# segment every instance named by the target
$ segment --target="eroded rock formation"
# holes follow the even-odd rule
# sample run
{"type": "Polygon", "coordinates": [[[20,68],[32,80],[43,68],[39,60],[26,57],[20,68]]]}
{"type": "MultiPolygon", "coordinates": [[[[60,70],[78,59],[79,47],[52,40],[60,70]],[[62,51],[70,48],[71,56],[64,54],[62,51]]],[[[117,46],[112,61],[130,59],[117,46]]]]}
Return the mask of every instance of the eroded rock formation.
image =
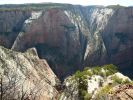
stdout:
{"type": "MultiPolygon", "coordinates": [[[[51,9],[37,11],[33,10],[30,13],[31,16],[24,21],[20,31],[17,37],[12,45],[12,49],[14,50],[23,52],[29,48],[36,47],[38,54],[40,58],[45,58],[48,62],[51,67],[57,75],[61,78],[63,78],[78,69],[82,69],[84,66],[101,65],[107,63],[113,63],[119,66],[121,70],[129,69],[132,71],[133,54],[132,52],[133,48],[132,44],[133,20],[133,8],[131,7],[114,9],[112,8],[97,6],[86,7],[69,5],[64,10],[62,7],[58,8],[55,7],[51,9]]],[[[5,42],[0,44],[6,46],[5,42]]],[[[5,41],[4,37],[0,37],[5,41]]],[[[0,16],[4,16],[2,13],[0,16]]],[[[3,32],[5,30],[0,30],[3,32]]]]}
{"type": "Polygon", "coordinates": [[[29,49],[27,52],[23,53],[16,52],[5,48],[0,46],[0,76],[1,82],[0,80],[1,89],[0,94],[1,92],[1,99],[4,100],[12,99],[19,100],[49,100],[53,99],[56,100],[58,96],[58,91],[53,87],[59,83],[59,81],[58,79],[51,69],[47,63],[46,60],[42,59],[39,59],[35,49],[29,49]]]}

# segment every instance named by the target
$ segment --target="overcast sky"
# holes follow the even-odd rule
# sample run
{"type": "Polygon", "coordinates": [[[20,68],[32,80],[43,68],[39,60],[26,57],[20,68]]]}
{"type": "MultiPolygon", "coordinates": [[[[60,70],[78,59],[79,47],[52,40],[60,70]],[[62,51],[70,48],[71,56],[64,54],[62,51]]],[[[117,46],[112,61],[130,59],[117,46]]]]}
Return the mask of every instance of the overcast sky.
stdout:
{"type": "Polygon", "coordinates": [[[60,3],[67,3],[74,4],[89,5],[114,5],[118,4],[126,6],[133,6],[133,0],[0,0],[0,4],[15,4],[30,3],[42,3],[43,1],[43,3],[47,2],[60,3]]]}

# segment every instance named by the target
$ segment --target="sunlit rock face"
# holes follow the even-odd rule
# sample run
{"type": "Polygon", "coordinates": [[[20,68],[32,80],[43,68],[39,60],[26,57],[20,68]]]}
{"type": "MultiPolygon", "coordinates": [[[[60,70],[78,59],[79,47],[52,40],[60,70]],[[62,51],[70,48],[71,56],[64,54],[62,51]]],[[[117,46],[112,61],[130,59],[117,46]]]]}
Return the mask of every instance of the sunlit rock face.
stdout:
{"type": "MultiPolygon", "coordinates": [[[[64,9],[63,7],[57,8],[43,9],[45,10],[30,11],[30,16],[25,19],[22,23],[23,25],[12,45],[12,49],[14,50],[23,52],[32,47],[36,47],[38,54],[40,58],[45,58],[48,62],[50,66],[59,77],[62,78],[72,73],[78,69],[82,69],[85,65],[86,66],[100,65],[108,63],[113,63],[119,66],[122,71],[124,67],[132,70],[131,66],[133,61],[132,49],[133,49],[132,45],[133,19],[133,8],[120,8],[116,9],[103,7],[99,6],[86,6],[88,7],[68,5],[70,6],[63,5],[67,7],[64,9]]],[[[7,39],[0,37],[4,41],[7,39]]],[[[7,45],[2,43],[2,45],[7,46],[7,45]]],[[[13,19],[8,18],[11,20],[13,19]]]]}
{"type": "Polygon", "coordinates": [[[109,100],[113,100],[116,99],[117,100],[117,98],[122,99],[124,100],[129,99],[129,95],[131,100],[132,99],[133,93],[133,86],[131,85],[127,85],[129,84],[125,85],[121,85],[117,86],[112,89],[113,91],[113,93],[109,96],[109,100]]]}
{"type": "Polygon", "coordinates": [[[68,74],[69,74],[75,70],[80,69],[82,69],[82,64],[88,65],[99,64],[105,63],[104,59],[107,55],[106,54],[106,49],[100,33],[98,32],[106,25],[109,18],[112,15],[113,11],[112,9],[99,8],[83,8],[79,6],[80,7],[74,7],[70,10],[52,9],[40,12],[32,12],[32,16],[28,19],[26,20],[24,25],[23,30],[18,36],[12,48],[14,50],[20,51],[24,51],[28,48],[34,46],[36,46],[38,53],[41,58],[46,58],[52,67],[54,71],[59,75],[57,76],[63,77],[68,74]],[[82,10],[86,10],[83,13],[82,10]],[[103,22],[102,19],[106,19],[103,22]],[[93,28],[96,27],[95,29],[93,28]]]}
{"type": "Polygon", "coordinates": [[[56,100],[58,95],[58,91],[53,87],[59,83],[59,81],[58,79],[49,66],[46,61],[47,60],[41,59],[40,60],[37,54],[35,48],[29,49],[27,52],[23,53],[19,53],[5,48],[0,46],[0,76],[3,85],[1,86],[2,88],[3,93],[2,98],[6,100],[10,98],[11,99],[21,100],[23,97],[23,99],[34,100],[49,100],[54,99],[56,100]]]}
{"type": "MultiPolygon", "coordinates": [[[[35,19],[32,19],[32,17],[26,20],[24,27],[24,32],[21,32],[18,36],[12,48],[13,50],[20,51],[24,51],[28,48],[34,46],[37,48],[39,56],[42,58],[46,58],[54,70],[58,75],[59,76],[67,73],[68,72],[69,73],[70,68],[73,69],[75,68],[72,68],[72,65],[76,64],[76,65],[80,64],[80,47],[78,31],[75,26],[64,12],[64,11],[57,9],[51,9],[43,12],[42,13],[39,18],[35,19]],[[71,66],[68,65],[72,64],[71,65],[71,66]],[[74,62],[76,61],[77,63],[74,62]]],[[[32,15],[34,16],[34,12],[32,15]]]]}
{"type": "Polygon", "coordinates": [[[109,21],[109,20],[112,16],[114,12],[112,9],[104,8],[93,8],[92,10],[92,8],[87,11],[89,12],[86,12],[87,20],[88,24],[89,23],[88,27],[89,25],[90,34],[92,35],[88,36],[88,38],[87,45],[84,57],[85,65],[90,65],[90,66],[95,64],[95,65],[99,64],[103,64],[108,62],[107,56],[107,51],[105,46],[105,42],[103,41],[102,34],[101,36],[102,31],[105,27],[109,21]]]}

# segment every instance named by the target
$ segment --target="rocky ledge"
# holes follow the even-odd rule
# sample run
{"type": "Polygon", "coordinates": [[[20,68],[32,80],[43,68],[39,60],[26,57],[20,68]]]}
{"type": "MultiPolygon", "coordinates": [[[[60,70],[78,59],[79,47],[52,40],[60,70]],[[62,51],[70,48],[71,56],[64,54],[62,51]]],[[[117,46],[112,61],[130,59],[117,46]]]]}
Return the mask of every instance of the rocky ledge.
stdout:
{"type": "Polygon", "coordinates": [[[28,50],[24,53],[21,53],[6,49],[6,48],[0,46],[0,76],[1,82],[0,80],[1,92],[0,90],[1,96],[1,100],[9,100],[9,98],[13,100],[49,100],[53,99],[56,100],[58,96],[58,91],[53,87],[59,83],[59,81],[58,79],[51,69],[47,63],[47,61],[43,59],[39,59],[39,58],[36,52],[36,49],[33,48],[28,50]]]}

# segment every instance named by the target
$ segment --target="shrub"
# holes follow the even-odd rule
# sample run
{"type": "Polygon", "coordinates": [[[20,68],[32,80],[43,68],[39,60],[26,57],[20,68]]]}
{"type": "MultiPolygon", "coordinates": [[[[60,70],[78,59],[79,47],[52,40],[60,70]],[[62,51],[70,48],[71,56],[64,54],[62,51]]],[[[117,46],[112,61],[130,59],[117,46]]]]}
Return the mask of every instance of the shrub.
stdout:
{"type": "MultiPolygon", "coordinates": [[[[117,72],[117,67],[115,65],[111,64],[107,65],[101,66],[96,66],[91,68],[87,67],[84,68],[83,71],[75,71],[77,72],[73,75],[75,80],[76,80],[78,84],[79,96],[81,99],[82,100],[82,99],[85,100],[90,100],[87,98],[91,98],[91,94],[89,94],[87,93],[88,77],[91,77],[93,75],[108,76],[113,74],[117,72]],[[106,71],[104,73],[102,70],[102,69],[106,71]]],[[[104,98],[105,95],[103,94],[105,94],[109,91],[111,87],[109,86],[105,86],[107,87],[102,88],[98,95],[103,95],[104,98]]],[[[120,82],[122,81],[114,77],[114,80],[119,83],[120,82]]]]}
{"type": "Polygon", "coordinates": [[[117,77],[116,75],[112,77],[112,79],[114,82],[115,83],[121,84],[123,81],[123,79],[118,77],[118,75],[117,77]]]}
{"type": "Polygon", "coordinates": [[[127,78],[126,80],[122,81],[122,84],[131,84],[132,82],[133,81],[129,81],[127,78]]]}
{"type": "Polygon", "coordinates": [[[101,67],[97,66],[93,68],[92,67],[92,71],[94,75],[99,75],[101,71],[101,67]]]}
{"type": "Polygon", "coordinates": [[[87,67],[86,67],[82,70],[85,71],[87,71],[91,68],[87,67]]]}
{"type": "Polygon", "coordinates": [[[108,94],[111,90],[112,88],[112,86],[111,85],[107,85],[103,87],[99,90],[101,91],[97,91],[99,92],[96,94],[95,100],[107,100],[108,94]]]}
{"type": "Polygon", "coordinates": [[[86,76],[87,72],[86,74],[87,71],[83,71],[83,72],[77,71],[74,75],[77,82],[78,80],[78,84],[79,96],[81,99],[84,99],[85,94],[86,96],[87,90],[87,74],[86,76]]]}
{"type": "Polygon", "coordinates": [[[107,76],[115,74],[117,71],[118,73],[117,67],[115,65],[111,64],[107,65],[102,66],[106,73],[105,72],[106,76],[107,76]]]}
{"type": "Polygon", "coordinates": [[[124,8],[126,6],[123,6],[118,4],[116,5],[111,5],[107,6],[107,8],[116,9],[124,8]]]}
{"type": "Polygon", "coordinates": [[[91,94],[87,93],[86,93],[84,97],[84,100],[90,100],[92,96],[91,94]]]}

